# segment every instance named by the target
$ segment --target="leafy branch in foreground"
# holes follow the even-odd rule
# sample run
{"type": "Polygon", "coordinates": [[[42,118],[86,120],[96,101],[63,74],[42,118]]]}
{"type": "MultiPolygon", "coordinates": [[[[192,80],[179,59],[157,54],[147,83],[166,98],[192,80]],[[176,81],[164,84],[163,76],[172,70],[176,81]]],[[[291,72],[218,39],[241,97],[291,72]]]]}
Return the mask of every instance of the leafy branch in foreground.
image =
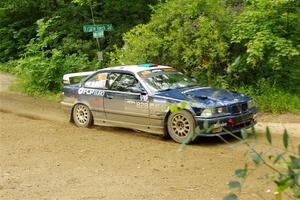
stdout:
{"type": "MultiPolygon", "coordinates": [[[[270,173],[264,174],[261,178],[267,179],[276,184],[276,191],[274,194],[276,200],[281,200],[283,192],[287,196],[300,199],[300,187],[299,183],[300,171],[300,145],[298,145],[298,152],[296,153],[290,150],[289,135],[286,129],[282,135],[282,142],[283,148],[274,146],[271,132],[268,126],[266,129],[265,134],[269,149],[260,152],[257,147],[258,142],[256,129],[253,126],[251,130],[251,135],[253,135],[254,141],[249,139],[249,133],[244,129],[241,130],[241,137],[227,130],[224,130],[230,135],[235,138],[238,142],[231,143],[221,136],[218,137],[227,144],[233,147],[237,145],[243,144],[247,146],[244,156],[249,158],[252,160],[252,164],[246,162],[243,168],[237,169],[235,170],[234,174],[239,180],[232,180],[228,182],[228,187],[233,191],[224,197],[223,200],[236,200],[240,198],[238,197],[241,193],[242,186],[246,179],[254,173],[257,168],[262,165],[267,167],[270,171],[270,173]],[[289,189],[292,192],[288,192],[289,189]]],[[[194,131],[188,137],[184,143],[180,145],[179,151],[186,147],[186,145],[197,138],[201,134],[209,132],[215,128],[214,125],[210,126],[206,120],[203,125],[203,129],[196,127],[194,131]]],[[[184,106],[182,105],[178,106],[172,105],[170,107],[171,112],[176,112],[184,106]]]]}
{"type": "MultiPolygon", "coordinates": [[[[276,191],[274,194],[276,200],[281,200],[283,192],[284,193],[291,198],[300,198],[300,187],[299,183],[300,169],[300,145],[298,145],[298,153],[296,153],[289,151],[289,136],[287,130],[284,130],[282,137],[282,141],[284,149],[278,150],[272,143],[272,135],[268,127],[266,129],[266,138],[269,146],[271,147],[266,151],[258,151],[256,147],[257,141],[256,139],[254,143],[250,143],[248,139],[248,133],[244,130],[242,130],[241,135],[243,137],[239,137],[230,133],[234,137],[239,140],[239,143],[243,143],[248,147],[243,156],[250,157],[254,166],[253,170],[249,168],[248,164],[245,164],[244,168],[235,170],[237,171],[233,174],[244,182],[249,175],[250,177],[250,173],[255,171],[259,165],[263,165],[267,167],[271,172],[270,174],[265,174],[263,177],[270,180],[275,183],[276,187],[276,191]],[[293,197],[287,191],[289,188],[292,192],[293,197]]],[[[232,192],[225,196],[223,200],[236,200],[241,192],[242,183],[237,180],[228,182],[228,187],[233,190],[237,190],[237,192],[232,192]]],[[[254,128],[252,128],[252,133],[256,138],[257,134],[254,128]]],[[[222,140],[227,143],[229,143],[225,140],[222,140]]]]}
{"type": "MultiPolygon", "coordinates": [[[[236,191],[230,193],[223,198],[223,200],[237,200],[238,196],[241,192],[242,186],[245,181],[258,167],[263,165],[268,168],[270,172],[263,175],[262,178],[266,179],[272,182],[276,185],[276,191],[274,194],[276,200],[281,200],[284,193],[287,197],[300,199],[300,186],[299,182],[300,172],[300,145],[297,146],[298,152],[294,152],[289,141],[289,135],[287,130],[285,129],[282,135],[282,142],[283,148],[281,147],[274,146],[271,132],[268,126],[266,129],[265,134],[268,150],[261,150],[257,147],[258,141],[257,132],[253,125],[251,128],[251,132],[254,139],[249,140],[249,134],[245,129],[241,129],[241,133],[240,136],[228,130],[224,126],[222,129],[238,141],[232,144],[219,134],[218,137],[227,144],[233,147],[241,144],[246,145],[247,149],[244,154],[244,156],[251,159],[252,163],[245,163],[244,167],[235,170],[234,175],[240,180],[231,180],[228,184],[229,189],[236,191]]],[[[218,127],[218,123],[210,126],[207,120],[204,121],[201,130],[198,125],[187,137],[178,150],[180,151],[202,134],[208,133],[218,127]]],[[[171,105],[167,108],[172,112],[178,112],[179,109],[184,109],[186,104],[183,102],[177,105],[171,105]]]]}

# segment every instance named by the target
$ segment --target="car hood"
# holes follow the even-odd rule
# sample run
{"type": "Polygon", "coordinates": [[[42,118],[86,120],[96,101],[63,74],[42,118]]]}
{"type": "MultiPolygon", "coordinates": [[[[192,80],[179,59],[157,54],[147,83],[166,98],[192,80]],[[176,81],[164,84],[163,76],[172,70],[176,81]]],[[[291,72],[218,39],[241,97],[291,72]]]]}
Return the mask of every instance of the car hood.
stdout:
{"type": "Polygon", "coordinates": [[[235,92],[230,91],[223,89],[218,88],[202,87],[188,87],[190,88],[172,89],[174,90],[162,91],[156,94],[158,95],[158,96],[187,101],[191,101],[194,103],[192,104],[197,104],[201,107],[207,107],[224,106],[241,102],[245,102],[250,100],[251,98],[245,95],[235,92]]]}

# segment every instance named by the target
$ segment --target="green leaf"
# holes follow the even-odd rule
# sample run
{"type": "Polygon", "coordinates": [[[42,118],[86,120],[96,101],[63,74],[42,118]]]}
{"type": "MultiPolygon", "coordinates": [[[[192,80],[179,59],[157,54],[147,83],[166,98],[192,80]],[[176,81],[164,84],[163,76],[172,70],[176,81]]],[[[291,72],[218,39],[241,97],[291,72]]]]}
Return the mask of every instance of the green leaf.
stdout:
{"type": "Polygon", "coordinates": [[[247,165],[246,163],[244,169],[239,169],[235,170],[235,176],[242,178],[246,177],[247,173],[247,165]]]}
{"type": "Polygon", "coordinates": [[[298,154],[300,157],[300,145],[298,145],[298,154]]]}
{"type": "Polygon", "coordinates": [[[186,102],[180,102],[179,108],[180,107],[182,109],[184,109],[186,105],[186,102]]]}
{"type": "Polygon", "coordinates": [[[240,189],[241,187],[241,185],[239,181],[230,181],[228,184],[229,188],[232,188],[230,189],[235,188],[240,189]]]}
{"type": "Polygon", "coordinates": [[[289,180],[291,179],[287,178],[284,178],[286,179],[283,179],[279,181],[275,181],[275,182],[277,186],[276,190],[278,191],[276,192],[282,192],[288,188],[289,186],[289,180]]]}
{"type": "Polygon", "coordinates": [[[241,133],[243,140],[247,140],[248,136],[248,134],[246,130],[245,129],[241,129],[241,133]]]}
{"type": "Polygon", "coordinates": [[[203,124],[203,128],[206,129],[210,128],[209,127],[208,121],[206,119],[203,124]]]}
{"type": "Polygon", "coordinates": [[[278,154],[275,159],[273,163],[276,164],[279,160],[283,158],[283,157],[286,153],[287,152],[283,152],[279,154],[278,154]]]}
{"type": "Polygon", "coordinates": [[[175,105],[170,105],[170,111],[173,112],[177,112],[178,111],[178,107],[175,105]]]}
{"type": "Polygon", "coordinates": [[[290,156],[291,162],[291,168],[294,169],[300,169],[300,157],[290,156]]]}
{"type": "Polygon", "coordinates": [[[254,136],[255,141],[257,141],[257,132],[254,126],[252,126],[251,129],[251,131],[254,136]]]}
{"type": "Polygon", "coordinates": [[[293,188],[293,193],[294,197],[299,198],[300,198],[300,187],[296,186],[293,188]]]}
{"type": "Polygon", "coordinates": [[[288,147],[288,134],[286,129],[284,130],[283,139],[283,143],[285,148],[287,149],[288,147]]]}
{"type": "Polygon", "coordinates": [[[200,128],[198,127],[200,126],[197,126],[194,131],[196,133],[194,134],[200,135],[202,132],[200,128]]]}
{"type": "Polygon", "coordinates": [[[267,127],[266,130],[266,136],[269,143],[270,144],[272,144],[272,138],[269,127],[267,127]]]}
{"type": "Polygon", "coordinates": [[[232,193],[231,193],[227,195],[222,199],[225,200],[237,200],[238,198],[236,194],[232,193]]]}
{"type": "Polygon", "coordinates": [[[256,145],[257,144],[253,143],[252,144],[251,143],[246,151],[245,150],[244,157],[245,157],[250,153],[254,150],[253,149],[256,145]]]}
{"type": "Polygon", "coordinates": [[[262,160],[260,155],[258,154],[254,154],[252,157],[253,162],[256,164],[260,164],[262,160]]]}

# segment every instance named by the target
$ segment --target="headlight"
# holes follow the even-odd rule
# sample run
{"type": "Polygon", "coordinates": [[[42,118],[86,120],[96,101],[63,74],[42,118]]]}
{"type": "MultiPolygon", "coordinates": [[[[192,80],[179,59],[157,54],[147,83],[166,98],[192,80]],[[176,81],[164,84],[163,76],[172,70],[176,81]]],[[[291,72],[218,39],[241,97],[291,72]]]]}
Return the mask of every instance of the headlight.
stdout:
{"type": "Polygon", "coordinates": [[[252,100],[251,100],[247,102],[248,108],[254,107],[255,105],[254,101],[252,100]]]}
{"type": "Polygon", "coordinates": [[[228,112],[227,107],[218,107],[220,108],[216,108],[216,112],[217,110],[216,114],[223,114],[228,112]]]}
{"type": "Polygon", "coordinates": [[[228,111],[226,107],[219,107],[217,108],[207,108],[202,111],[201,116],[207,117],[210,116],[214,115],[223,114],[227,113],[228,111]]]}
{"type": "Polygon", "coordinates": [[[201,116],[206,116],[204,117],[211,116],[213,115],[213,113],[212,109],[208,108],[206,109],[204,109],[201,114],[201,116]]]}

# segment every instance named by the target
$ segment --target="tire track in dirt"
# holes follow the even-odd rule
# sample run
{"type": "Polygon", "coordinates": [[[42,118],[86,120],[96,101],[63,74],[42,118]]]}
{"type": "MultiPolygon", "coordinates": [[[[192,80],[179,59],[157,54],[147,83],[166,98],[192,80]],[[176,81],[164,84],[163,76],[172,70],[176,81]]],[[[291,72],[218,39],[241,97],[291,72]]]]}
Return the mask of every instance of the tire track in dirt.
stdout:
{"type": "Polygon", "coordinates": [[[29,119],[36,120],[46,120],[48,119],[44,118],[32,115],[33,114],[25,113],[17,113],[10,110],[8,110],[0,108],[0,112],[5,113],[13,114],[17,116],[22,117],[29,119]]]}
{"type": "MultiPolygon", "coordinates": [[[[150,134],[136,133],[131,130],[118,128],[94,127],[90,129],[78,128],[68,123],[69,116],[63,113],[58,102],[51,102],[46,100],[29,97],[25,95],[5,91],[0,93],[0,199],[6,200],[17,199],[27,200],[38,199],[70,199],[74,200],[95,199],[122,199],[126,200],[137,199],[153,199],[175,200],[188,199],[193,200],[204,199],[214,200],[221,199],[228,191],[226,183],[231,180],[234,170],[244,165],[243,155],[244,151],[244,146],[237,146],[233,149],[216,138],[202,139],[187,147],[182,152],[178,153],[179,145],[170,140],[166,141],[150,134]]],[[[241,199],[250,200],[258,198],[257,194],[268,199],[272,199],[272,194],[267,192],[272,190],[268,184],[259,181],[254,177],[248,177],[247,182],[249,187],[243,188],[243,195],[241,199]]],[[[280,135],[274,135],[273,141],[276,146],[282,145],[280,135]]],[[[259,141],[266,141],[263,135],[258,134],[259,141]]],[[[299,138],[294,138],[293,144],[300,143],[299,138]]],[[[261,168],[259,173],[266,173],[265,169],[261,168]]],[[[267,148],[265,144],[261,144],[261,148],[267,148]]]]}

